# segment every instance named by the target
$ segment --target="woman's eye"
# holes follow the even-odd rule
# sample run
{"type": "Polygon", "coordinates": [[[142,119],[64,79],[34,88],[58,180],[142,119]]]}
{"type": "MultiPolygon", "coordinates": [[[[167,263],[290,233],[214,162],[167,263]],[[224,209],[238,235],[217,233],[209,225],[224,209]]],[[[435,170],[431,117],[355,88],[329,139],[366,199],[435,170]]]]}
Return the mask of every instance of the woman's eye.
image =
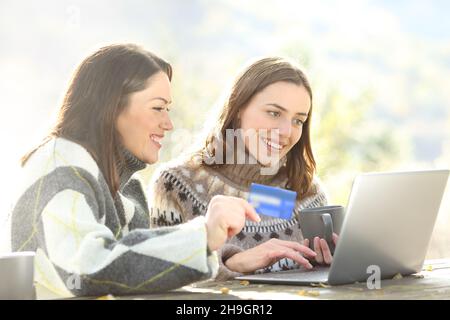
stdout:
{"type": "Polygon", "coordinates": [[[294,119],[294,124],[298,126],[302,126],[304,123],[305,122],[299,119],[294,119]]]}
{"type": "Polygon", "coordinates": [[[158,111],[158,112],[162,112],[163,110],[167,110],[168,113],[170,110],[169,108],[161,107],[154,107],[151,109],[158,111]]]}
{"type": "Polygon", "coordinates": [[[269,111],[268,113],[273,117],[279,117],[280,116],[280,112],[274,111],[269,111]]]}

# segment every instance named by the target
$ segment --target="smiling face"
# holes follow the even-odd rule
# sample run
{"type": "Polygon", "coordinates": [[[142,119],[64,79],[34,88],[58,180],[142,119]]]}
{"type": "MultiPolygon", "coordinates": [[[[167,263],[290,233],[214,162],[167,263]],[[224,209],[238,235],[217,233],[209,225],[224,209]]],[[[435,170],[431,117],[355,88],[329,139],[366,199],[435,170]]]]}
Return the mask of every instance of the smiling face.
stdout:
{"type": "Polygon", "coordinates": [[[172,130],[173,126],[168,113],[169,109],[168,107],[172,100],[171,95],[170,80],[164,72],[160,72],[147,79],[147,85],[145,89],[131,94],[128,100],[128,104],[120,114],[117,119],[116,127],[120,135],[122,143],[126,149],[143,162],[150,164],[155,163],[158,159],[162,140],[166,131],[172,130]]]}
{"type": "Polygon", "coordinates": [[[254,95],[246,107],[241,111],[239,116],[240,122],[240,127],[248,138],[245,139],[245,146],[249,153],[258,160],[259,164],[266,165],[274,163],[285,156],[300,139],[302,132],[302,127],[308,116],[309,111],[311,107],[311,98],[308,92],[304,86],[282,81],[273,83],[254,95]]]}

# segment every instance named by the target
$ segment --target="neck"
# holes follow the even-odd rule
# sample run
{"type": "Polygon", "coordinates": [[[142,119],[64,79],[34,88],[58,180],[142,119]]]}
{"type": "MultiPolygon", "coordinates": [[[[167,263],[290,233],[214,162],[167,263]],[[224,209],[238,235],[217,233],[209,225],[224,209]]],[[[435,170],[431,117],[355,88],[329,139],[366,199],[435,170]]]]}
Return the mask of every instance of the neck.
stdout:
{"type": "Polygon", "coordinates": [[[119,170],[120,186],[121,191],[125,185],[129,180],[134,173],[145,168],[146,167],[146,163],[140,160],[136,157],[133,154],[123,147],[120,147],[120,151],[122,155],[123,162],[118,165],[119,170]]]}

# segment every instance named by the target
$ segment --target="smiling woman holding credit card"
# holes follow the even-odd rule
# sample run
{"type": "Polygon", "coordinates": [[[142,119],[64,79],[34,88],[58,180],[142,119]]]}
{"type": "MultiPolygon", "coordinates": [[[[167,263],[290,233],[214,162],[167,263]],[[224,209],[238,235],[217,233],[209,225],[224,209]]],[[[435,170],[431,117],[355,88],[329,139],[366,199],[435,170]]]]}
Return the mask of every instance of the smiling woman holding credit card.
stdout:
{"type": "Polygon", "coordinates": [[[63,100],[57,120],[48,136],[22,159],[22,179],[18,180],[19,192],[11,216],[11,247],[13,251],[35,251],[34,266],[37,297],[42,298],[148,293],[178,288],[190,283],[209,278],[217,272],[218,267],[216,251],[228,238],[241,231],[246,217],[259,222],[257,214],[245,200],[226,196],[216,196],[209,201],[206,216],[173,227],[150,230],[147,201],[139,180],[133,177],[134,173],[157,161],[162,138],[166,132],[172,130],[170,115],[172,67],[161,58],[133,44],[117,44],[101,48],[87,57],[75,71],[63,100]]]}
{"type": "MultiPolygon", "coordinates": [[[[248,199],[251,183],[293,190],[296,194],[293,218],[263,216],[261,223],[247,222],[242,232],[231,238],[220,251],[218,280],[228,279],[246,273],[274,271],[301,267],[312,268],[311,262],[331,264],[332,257],[326,241],[318,238],[314,239],[314,252],[308,248],[309,243],[304,242],[298,219],[300,209],[327,205],[327,197],[315,174],[315,162],[310,141],[310,130],[312,110],[312,91],[305,74],[293,63],[283,58],[269,57],[254,62],[238,76],[218,117],[207,122],[214,124],[199,150],[177,159],[157,173],[152,192],[154,207],[151,211],[151,226],[175,225],[205,214],[208,201],[217,193],[248,199]]],[[[266,194],[265,199],[272,199],[272,212],[276,215],[278,200],[274,195],[270,196],[266,194]]],[[[253,198],[262,196],[253,193],[253,198]]]]}

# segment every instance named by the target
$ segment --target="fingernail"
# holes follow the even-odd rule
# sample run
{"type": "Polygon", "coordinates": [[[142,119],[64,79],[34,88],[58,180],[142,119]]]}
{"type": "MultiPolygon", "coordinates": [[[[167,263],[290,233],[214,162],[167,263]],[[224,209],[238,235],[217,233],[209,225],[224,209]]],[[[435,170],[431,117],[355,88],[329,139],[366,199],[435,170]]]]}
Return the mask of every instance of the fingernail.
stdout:
{"type": "Polygon", "coordinates": [[[308,269],[312,269],[313,267],[309,262],[307,266],[308,269]]]}

